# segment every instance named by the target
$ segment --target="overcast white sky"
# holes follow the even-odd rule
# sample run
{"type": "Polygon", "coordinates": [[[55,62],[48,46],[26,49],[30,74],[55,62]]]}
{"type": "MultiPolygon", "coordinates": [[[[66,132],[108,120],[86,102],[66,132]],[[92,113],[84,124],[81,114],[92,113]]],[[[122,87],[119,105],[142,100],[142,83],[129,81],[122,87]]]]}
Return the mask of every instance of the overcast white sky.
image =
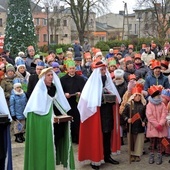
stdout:
{"type": "Polygon", "coordinates": [[[124,5],[123,1],[127,3],[128,13],[130,13],[128,14],[133,13],[133,9],[135,9],[136,1],[137,0],[111,0],[113,1],[109,9],[110,9],[110,12],[115,13],[119,13],[120,10],[124,10],[124,5]]]}

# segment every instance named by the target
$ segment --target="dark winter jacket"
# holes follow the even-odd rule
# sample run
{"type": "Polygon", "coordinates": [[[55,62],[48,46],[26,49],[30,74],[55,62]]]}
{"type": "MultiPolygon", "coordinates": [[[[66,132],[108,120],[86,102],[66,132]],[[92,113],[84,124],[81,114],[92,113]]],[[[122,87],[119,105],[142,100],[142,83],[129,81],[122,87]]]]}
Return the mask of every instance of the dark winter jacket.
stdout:
{"type": "Polygon", "coordinates": [[[139,78],[146,79],[144,78],[148,75],[147,74],[149,71],[148,67],[143,63],[142,64],[139,68],[136,68],[135,66],[136,72],[135,70],[135,74],[138,80],[139,79],[141,79],[139,78]]]}
{"type": "Polygon", "coordinates": [[[169,83],[168,78],[161,73],[159,77],[157,79],[154,75],[154,74],[147,76],[145,80],[144,89],[145,90],[147,91],[150,86],[155,85],[161,85],[166,89],[170,88],[170,84],[169,83]]]}
{"type": "MultiPolygon", "coordinates": [[[[145,129],[142,125],[142,121],[145,122],[146,120],[146,116],[145,112],[146,108],[141,102],[134,102],[134,109],[132,110],[132,114],[130,118],[130,104],[127,103],[125,106],[125,108],[122,113],[122,116],[125,122],[127,123],[128,119],[133,117],[136,113],[139,113],[140,114],[140,118],[142,119],[138,119],[133,123],[131,125],[131,133],[133,134],[144,133],[145,129]]],[[[128,126],[128,130],[129,132],[129,128],[128,126]]],[[[129,127],[129,122],[128,125],[129,127]]]]}

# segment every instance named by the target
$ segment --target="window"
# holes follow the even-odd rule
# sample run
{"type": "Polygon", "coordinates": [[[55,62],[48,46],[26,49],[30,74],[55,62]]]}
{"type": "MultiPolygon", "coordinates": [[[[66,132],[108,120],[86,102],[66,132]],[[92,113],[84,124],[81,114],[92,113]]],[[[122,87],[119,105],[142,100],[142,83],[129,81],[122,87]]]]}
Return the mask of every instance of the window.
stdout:
{"type": "Polygon", "coordinates": [[[100,41],[104,41],[105,37],[100,37],[100,41]]]}
{"type": "Polygon", "coordinates": [[[64,34],[64,37],[68,37],[68,34],[64,34]]]}
{"type": "Polygon", "coordinates": [[[61,19],[57,19],[57,26],[60,26],[61,19]]]}
{"type": "Polygon", "coordinates": [[[2,22],[2,18],[0,18],[0,27],[4,26],[3,25],[2,22]]]}
{"type": "Polygon", "coordinates": [[[40,25],[40,19],[39,18],[35,18],[35,25],[40,25]]]}
{"type": "Polygon", "coordinates": [[[46,42],[47,42],[47,34],[43,34],[43,41],[46,42]]]}
{"type": "Polygon", "coordinates": [[[137,34],[137,25],[135,23],[135,34],[137,34]]]}
{"type": "Polygon", "coordinates": [[[132,24],[129,24],[129,30],[132,30],[132,24]]]}
{"type": "Polygon", "coordinates": [[[63,26],[67,26],[67,20],[63,20],[63,26]]]}
{"type": "Polygon", "coordinates": [[[47,19],[43,19],[43,25],[46,26],[47,24],[47,19]]]}

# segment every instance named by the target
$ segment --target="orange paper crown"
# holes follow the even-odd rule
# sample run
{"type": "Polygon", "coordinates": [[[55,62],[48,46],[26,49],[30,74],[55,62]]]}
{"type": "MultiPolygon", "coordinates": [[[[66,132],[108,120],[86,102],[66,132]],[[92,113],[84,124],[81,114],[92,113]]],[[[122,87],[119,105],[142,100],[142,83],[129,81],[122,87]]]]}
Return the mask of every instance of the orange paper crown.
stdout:
{"type": "Polygon", "coordinates": [[[91,56],[90,52],[86,52],[85,54],[84,52],[84,56],[85,60],[88,56],[92,57],[91,56]]]}
{"type": "Polygon", "coordinates": [[[139,53],[135,53],[135,57],[133,58],[137,59],[141,59],[141,54],[139,53]]]}
{"type": "Polygon", "coordinates": [[[129,48],[133,49],[135,47],[131,44],[129,44],[128,47],[129,48]]]}
{"type": "Polygon", "coordinates": [[[156,92],[161,92],[161,90],[160,86],[152,85],[154,86],[151,86],[148,90],[149,95],[151,95],[151,96],[156,92]]]}
{"type": "Polygon", "coordinates": [[[133,79],[137,80],[136,79],[136,75],[134,74],[130,74],[128,77],[129,81],[133,79]]]}
{"type": "Polygon", "coordinates": [[[169,62],[164,60],[161,60],[161,65],[164,66],[168,67],[169,66],[169,62]]]}
{"type": "Polygon", "coordinates": [[[116,49],[112,51],[114,52],[112,53],[116,54],[120,51],[116,49]]]}
{"type": "Polygon", "coordinates": [[[142,88],[139,86],[134,86],[136,87],[132,88],[132,94],[141,94],[142,92],[142,88]]]}
{"type": "Polygon", "coordinates": [[[156,60],[153,62],[152,63],[152,69],[154,69],[158,67],[159,68],[161,68],[161,64],[160,61],[156,60]]]}
{"type": "Polygon", "coordinates": [[[124,60],[125,62],[130,61],[132,61],[132,59],[129,55],[128,57],[125,57],[124,60]]]}

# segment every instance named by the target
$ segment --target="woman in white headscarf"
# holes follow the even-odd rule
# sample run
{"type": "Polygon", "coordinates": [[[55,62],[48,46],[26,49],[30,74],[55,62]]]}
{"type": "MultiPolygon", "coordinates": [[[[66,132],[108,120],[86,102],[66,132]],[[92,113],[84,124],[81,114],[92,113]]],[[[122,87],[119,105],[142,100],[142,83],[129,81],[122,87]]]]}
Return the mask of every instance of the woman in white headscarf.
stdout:
{"type": "Polygon", "coordinates": [[[74,169],[74,160],[72,152],[71,137],[70,138],[69,124],[66,130],[67,135],[65,135],[65,146],[62,146],[63,150],[62,151],[63,156],[59,162],[58,159],[58,150],[55,151],[54,139],[53,122],[54,124],[53,102],[61,114],[67,114],[67,111],[70,110],[70,106],[68,103],[61,86],[60,81],[56,74],[52,71],[52,67],[50,68],[43,69],[39,77],[40,78],[31,95],[24,111],[24,115],[27,117],[26,132],[25,160],[24,166],[24,170],[47,170],[47,169],[51,170],[55,169],[56,162],[63,163],[64,167],[74,169]],[[56,155],[56,161],[55,158],[55,153],[56,155]]]}

